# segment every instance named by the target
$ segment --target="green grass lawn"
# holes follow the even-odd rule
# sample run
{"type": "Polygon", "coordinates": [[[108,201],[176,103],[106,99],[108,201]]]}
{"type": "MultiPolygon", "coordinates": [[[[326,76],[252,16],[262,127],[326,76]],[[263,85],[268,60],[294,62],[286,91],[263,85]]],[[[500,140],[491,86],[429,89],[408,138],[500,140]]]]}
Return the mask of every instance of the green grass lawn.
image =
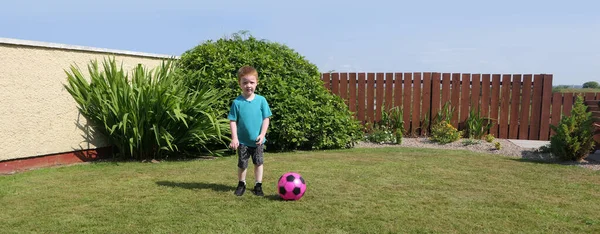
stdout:
{"type": "MultiPolygon", "coordinates": [[[[379,148],[273,154],[265,154],[265,197],[256,197],[248,191],[241,198],[233,195],[236,184],[236,157],[181,162],[143,163],[102,163],[36,170],[9,176],[0,176],[0,232],[5,233],[215,233],[386,233],[390,232],[449,233],[600,233],[600,172],[578,167],[522,161],[512,158],[461,151],[446,151],[430,149],[379,148]],[[302,174],[308,185],[306,195],[300,201],[281,201],[276,194],[275,181],[286,171],[296,171],[302,174]]],[[[253,173],[249,170],[248,181],[254,181],[253,173]]]]}

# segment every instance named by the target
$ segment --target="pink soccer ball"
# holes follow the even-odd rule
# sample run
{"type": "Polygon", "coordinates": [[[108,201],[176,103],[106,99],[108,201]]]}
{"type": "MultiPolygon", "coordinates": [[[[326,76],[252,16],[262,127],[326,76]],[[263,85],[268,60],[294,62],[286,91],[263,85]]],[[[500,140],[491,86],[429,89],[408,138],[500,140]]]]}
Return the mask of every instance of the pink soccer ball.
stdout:
{"type": "Polygon", "coordinates": [[[289,173],[285,173],[279,178],[277,188],[279,196],[285,200],[299,200],[304,194],[306,190],[306,184],[303,178],[300,174],[292,172],[287,172],[289,173]]]}

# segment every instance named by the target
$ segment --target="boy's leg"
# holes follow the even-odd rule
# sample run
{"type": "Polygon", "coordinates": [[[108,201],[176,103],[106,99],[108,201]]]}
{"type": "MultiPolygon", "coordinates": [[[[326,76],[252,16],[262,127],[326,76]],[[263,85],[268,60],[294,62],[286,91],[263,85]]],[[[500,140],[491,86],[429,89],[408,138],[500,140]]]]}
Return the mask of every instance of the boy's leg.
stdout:
{"type": "Polygon", "coordinates": [[[254,170],[255,175],[256,179],[256,183],[262,183],[263,171],[263,166],[262,164],[260,165],[255,165],[254,170]]]}
{"type": "Polygon", "coordinates": [[[262,190],[262,180],[264,167],[263,150],[263,145],[259,145],[255,150],[252,155],[253,165],[254,163],[254,170],[256,182],[255,186],[252,192],[256,195],[260,196],[264,196],[264,194],[262,190]]]}
{"type": "Polygon", "coordinates": [[[235,195],[240,196],[245,192],[246,187],[246,183],[245,181],[248,164],[248,162],[250,155],[248,151],[248,147],[240,144],[238,147],[238,181],[238,185],[234,193],[235,195]]]}
{"type": "Polygon", "coordinates": [[[246,175],[247,173],[247,169],[243,168],[238,168],[238,177],[239,181],[245,182],[246,175]]]}

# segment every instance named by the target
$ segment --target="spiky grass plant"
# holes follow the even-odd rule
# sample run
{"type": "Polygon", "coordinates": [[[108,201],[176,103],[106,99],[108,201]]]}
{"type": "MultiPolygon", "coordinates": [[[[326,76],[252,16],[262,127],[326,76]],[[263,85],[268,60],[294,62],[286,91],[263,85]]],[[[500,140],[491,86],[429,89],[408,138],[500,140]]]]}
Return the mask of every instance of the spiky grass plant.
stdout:
{"type": "Polygon", "coordinates": [[[76,102],[81,113],[90,123],[96,131],[104,135],[112,145],[116,146],[120,156],[125,158],[142,159],[155,159],[164,158],[186,150],[212,151],[227,139],[228,121],[216,117],[213,107],[221,96],[218,92],[200,84],[194,91],[188,88],[183,84],[183,80],[172,60],[166,60],[154,69],[149,69],[139,64],[133,69],[131,77],[118,65],[114,58],[105,59],[100,70],[96,59],[88,63],[89,83],[77,66],[71,65],[69,71],[65,70],[69,82],[64,86],[76,102]]]}

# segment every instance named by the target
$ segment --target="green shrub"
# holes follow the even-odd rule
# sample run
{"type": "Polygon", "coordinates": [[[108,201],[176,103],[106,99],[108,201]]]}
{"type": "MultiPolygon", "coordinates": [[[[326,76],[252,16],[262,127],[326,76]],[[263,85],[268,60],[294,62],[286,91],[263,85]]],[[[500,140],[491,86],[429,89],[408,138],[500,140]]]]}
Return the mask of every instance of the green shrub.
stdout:
{"type": "Polygon", "coordinates": [[[462,131],[459,131],[453,126],[449,123],[444,120],[444,121],[437,123],[433,126],[432,127],[432,133],[430,139],[437,142],[441,144],[445,144],[449,143],[454,142],[460,139],[462,135],[462,131]]]}
{"type": "Polygon", "coordinates": [[[590,112],[587,112],[587,107],[584,103],[581,95],[577,95],[575,103],[571,111],[570,116],[563,116],[557,126],[551,125],[552,130],[556,133],[551,137],[550,144],[550,150],[553,155],[558,157],[563,160],[572,161],[579,161],[588,156],[594,146],[593,133],[593,126],[592,128],[593,119],[590,112]]]}
{"type": "Polygon", "coordinates": [[[474,108],[471,109],[468,117],[465,122],[466,126],[466,134],[468,138],[477,139],[481,139],[489,130],[492,127],[493,123],[490,118],[482,117],[480,111],[474,108]]]}
{"type": "Polygon", "coordinates": [[[118,149],[120,155],[125,158],[144,159],[158,159],[166,156],[170,153],[181,152],[185,150],[204,150],[211,151],[210,146],[221,142],[221,148],[225,148],[225,134],[229,131],[227,119],[217,118],[214,109],[215,102],[223,97],[215,90],[209,90],[206,85],[198,85],[196,91],[189,90],[181,81],[181,77],[176,74],[174,62],[168,60],[152,70],[148,70],[140,64],[133,69],[131,78],[120,66],[119,68],[114,58],[103,62],[103,68],[101,72],[96,61],[92,61],[88,66],[90,82],[86,80],[78,67],[72,65],[67,73],[68,83],[65,87],[75,100],[82,115],[87,119],[94,130],[104,135],[110,143],[118,149]]]}
{"type": "Polygon", "coordinates": [[[267,136],[266,149],[279,151],[301,149],[305,150],[316,149],[328,149],[350,147],[363,137],[360,124],[353,116],[348,107],[340,97],[331,93],[324,87],[317,67],[292,49],[282,44],[257,39],[252,36],[244,37],[244,33],[236,33],[230,38],[222,38],[216,41],[207,41],[187,51],[181,56],[180,64],[184,73],[189,74],[202,74],[186,81],[190,87],[194,87],[199,83],[205,83],[219,90],[225,97],[218,102],[218,108],[220,116],[226,116],[233,99],[240,94],[236,72],[241,66],[248,65],[255,67],[259,73],[259,79],[256,93],[265,97],[270,104],[273,114],[267,136]]]}

